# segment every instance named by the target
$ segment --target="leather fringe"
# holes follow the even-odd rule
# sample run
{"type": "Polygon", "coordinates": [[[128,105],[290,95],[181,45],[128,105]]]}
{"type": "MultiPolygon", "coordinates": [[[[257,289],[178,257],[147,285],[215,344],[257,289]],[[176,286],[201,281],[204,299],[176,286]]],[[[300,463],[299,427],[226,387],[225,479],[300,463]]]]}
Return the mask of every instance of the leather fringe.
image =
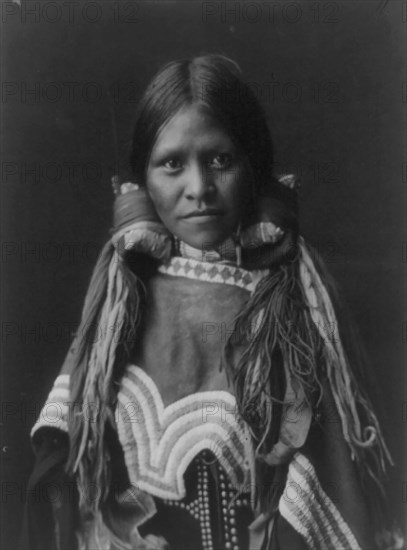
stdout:
{"type": "Polygon", "coordinates": [[[143,283],[129,268],[111,244],[107,243],[103,249],[93,272],[83,310],[81,322],[76,337],[78,343],[72,377],[72,400],[74,408],[69,419],[69,426],[71,445],[67,469],[77,476],[80,509],[83,517],[94,516],[102,503],[108,498],[111,474],[109,450],[105,440],[105,430],[107,425],[114,425],[115,383],[119,378],[119,371],[130,354],[140,322],[142,301],[146,291],[143,283]]]}

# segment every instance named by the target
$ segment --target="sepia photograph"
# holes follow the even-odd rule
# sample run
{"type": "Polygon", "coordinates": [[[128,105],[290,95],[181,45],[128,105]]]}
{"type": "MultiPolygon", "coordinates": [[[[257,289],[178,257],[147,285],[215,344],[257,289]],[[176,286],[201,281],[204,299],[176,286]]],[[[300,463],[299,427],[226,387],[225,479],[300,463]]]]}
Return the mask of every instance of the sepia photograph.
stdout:
{"type": "Polygon", "coordinates": [[[1,487],[0,550],[406,550],[407,317],[406,313],[407,217],[406,107],[407,103],[407,2],[396,0],[281,1],[239,0],[6,0],[1,3],[1,487]]]}

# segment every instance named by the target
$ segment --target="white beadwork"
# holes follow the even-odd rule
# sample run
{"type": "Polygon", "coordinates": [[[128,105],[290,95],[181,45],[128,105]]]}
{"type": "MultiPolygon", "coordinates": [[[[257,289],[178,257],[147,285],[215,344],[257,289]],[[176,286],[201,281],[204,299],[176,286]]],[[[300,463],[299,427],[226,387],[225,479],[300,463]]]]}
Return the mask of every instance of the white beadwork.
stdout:
{"type": "Polygon", "coordinates": [[[246,425],[238,415],[235,397],[226,391],[212,391],[198,392],[183,398],[165,407],[158,389],[153,380],[139,367],[129,364],[122,379],[118,395],[117,422],[120,441],[123,447],[125,459],[131,481],[143,490],[157,497],[179,500],[185,497],[184,473],[194,458],[203,450],[208,449],[213,453],[230,476],[233,485],[240,490],[249,483],[251,478],[250,461],[244,461],[253,451],[250,434],[246,425]],[[231,414],[231,410],[236,410],[236,414],[231,414]],[[208,403],[212,408],[207,409],[208,403]]]}

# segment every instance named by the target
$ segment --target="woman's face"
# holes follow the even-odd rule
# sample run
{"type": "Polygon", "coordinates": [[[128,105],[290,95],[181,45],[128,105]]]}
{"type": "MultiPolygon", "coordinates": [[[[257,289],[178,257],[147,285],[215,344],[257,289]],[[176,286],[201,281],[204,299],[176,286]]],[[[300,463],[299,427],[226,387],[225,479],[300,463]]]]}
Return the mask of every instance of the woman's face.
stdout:
{"type": "Polygon", "coordinates": [[[210,116],[197,106],[193,105],[181,110],[166,124],[159,134],[153,147],[148,164],[146,184],[158,214],[168,229],[181,240],[196,248],[209,248],[221,243],[237,228],[244,203],[247,199],[250,186],[248,166],[242,155],[223,128],[210,116]]]}

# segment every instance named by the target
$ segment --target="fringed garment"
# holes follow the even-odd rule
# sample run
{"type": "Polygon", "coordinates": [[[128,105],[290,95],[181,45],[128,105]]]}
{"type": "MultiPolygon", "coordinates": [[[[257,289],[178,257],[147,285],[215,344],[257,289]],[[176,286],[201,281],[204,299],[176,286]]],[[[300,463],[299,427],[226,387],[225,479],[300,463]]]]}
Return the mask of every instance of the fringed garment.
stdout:
{"type": "MultiPolygon", "coordinates": [[[[268,428],[275,434],[263,460],[259,459],[260,437],[253,430],[247,411],[239,411],[233,384],[222,359],[226,341],[234,340],[233,354],[228,359],[236,366],[249,346],[258,327],[242,327],[234,322],[258,286],[274,269],[247,269],[237,266],[233,252],[226,247],[222,256],[210,254],[203,262],[196,251],[181,243],[168,264],[163,264],[146,280],[147,300],[143,320],[131,357],[117,381],[114,426],[103,435],[110,450],[109,494],[96,519],[79,517],[78,506],[79,501],[95,499],[100,488],[91,483],[86,488],[86,496],[64,469],[68,448],[68,414],[94,414],[90,407],[77,411],[70,395],[70,378],[75,341],[32,432],[38,462],[31,479],[24,533],[26,548],[90,549],[170,548],[174,550],[329,550],[370,550],[376,548],[375,529],[369,518],[357,466],[344,433],[343,409],[339,402],[334,381],[347,374],[321,371],[317,379],[321,387],[320,398],[311,402],[283,366],[281,357],[274,355],[270,366],[276,384],[273,399],[280,399],[279,418],[271,418],[268,428]],[[55,501],[34,498],[40,487],[52,483],[61,491],[55,501]]],[[[304,289],[308,286],[308,299],[316,303],[320,296],[315,293],[315,275],[304,247],[299,267],[304,289]]]]}

